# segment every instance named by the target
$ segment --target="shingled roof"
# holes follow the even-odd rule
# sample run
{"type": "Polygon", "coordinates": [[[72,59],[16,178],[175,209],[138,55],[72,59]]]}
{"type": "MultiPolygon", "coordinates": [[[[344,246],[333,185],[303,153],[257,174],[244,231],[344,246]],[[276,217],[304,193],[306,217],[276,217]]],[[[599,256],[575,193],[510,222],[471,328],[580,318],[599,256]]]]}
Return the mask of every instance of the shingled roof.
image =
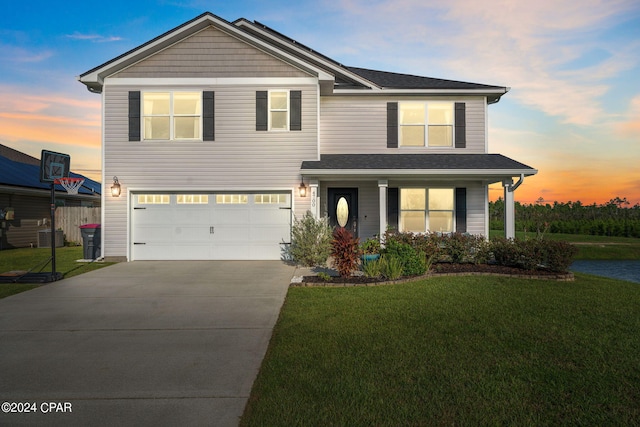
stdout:
{"type": "MultiPolygon", "coordinates": [[[[28,163],[16,160],[0,155],[0,186],[6,186],[10,187],[49,190],[50,184],[40,182],[40,161],[36,159],[37,163],[32,162],[28,163]]],[[[82,175],[71,172],[68,176],[78,178],[85,178],[83,185],[79,190],[79,194],[84,195],[101,195],[101,184],[82,175]]],[[[66,192],[61,185],[56,184],[55,187],[56,192],[66,192]]]]}
{"type": "Polygon", "coordinates": [[[458,81],[419,76],[382,71],[353,67],[344,67],[349,70],[374,83],[384,88],[403,89],[452,89],[456,90],[499,89],[507,89],[503,87],[474,83],[462,82],[458,81]]]}
{"type": "Polygon", "coordinates": [[[471,171],[477,172],[485,171],[511,173],[530,175],[535,174],[537,171],[531,167],[499,154],[323,154],[320,161],[304,161],[301,167],[302,171],[346,171],[350,170],[359,171],[393,170],[410,171],[436,171],[454,170],[458,172],[471,171]]]}

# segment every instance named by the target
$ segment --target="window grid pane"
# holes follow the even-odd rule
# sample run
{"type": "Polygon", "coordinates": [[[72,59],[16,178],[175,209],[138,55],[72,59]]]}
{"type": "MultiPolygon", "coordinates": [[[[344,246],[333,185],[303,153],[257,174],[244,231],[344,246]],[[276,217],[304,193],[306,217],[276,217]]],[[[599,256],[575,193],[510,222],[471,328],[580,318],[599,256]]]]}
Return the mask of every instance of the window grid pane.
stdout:
{"type": "Polygon", "coordinates": [[[142,194],[138,196],[138,204],[170,204],[170,195],[154,194],[142,194]]]}
{"type": "Polygon", "coordinates": [[[145,116],[156,115],[170,115],[170,93],[144,93],[143,110],[145,116]]]}
{"type": "Polygon", "coordinates": [[[245,194],[220,194],[216,196],[216,204],[248,204],[248,196],[245,194]]]}
{"type": "Polygon", "coordinates": [[[286,194],[255,194],[254,197],[254,204],[284,204],[287,202],[287,198],[286,194]]]}
{"type": "Polygon", "coordinates": [[[400,218],[400,230],[404,232],[425,232],[426,230],[425,212],[415,211],[402,211],[400,218]]]}
{"type": "Polygon", "coordinates": [[[401,210],[425,210],[426,202],[426,190],[423,188],[401,188],[401,210]]]}
{"type": "Polygon", "coordinates": [[[425,105],[421,103],[412,103],[408,104],[400,104],[400,125],[414,124],[418,124],[425,125],[425,105]]]}
{"type": "Polygon", "coordinates": [[[200,117],[174,117],[174,125],[175,139],[200,139],[200,117]]]}
{"type": "Polygon", "coordinates": [[[208,204],[208,195],[204,194],[188,194],[184,195],[177,195],[177,204],[208,204]]]}
{"type": "Polygon", "coordinates": [[[430,188],[428,191],[429,197],[429,201],[428,205],[430,210],[454,210],[454,190],[450,188],[430,188]]]}
{"type": "Polygon", "coordinates": [[[429,211],[429,230],[433,232],[453,232],[453,212],[447,211],[429,211]]]}
{"type": "Polygon", "coordinates": [[[453,125],[453,104],[449,103],[432,103],[428,105],[428,125],[453,125]]]}
{"type": "Polygon", "coordinates": [[[201,114],[201,94],[196,92],[175,92],[174,95],[174,115],[189,115],[193,116],[201,114]]]}
{"type": "Polygon", "coordinates": [[[430,125],[428,132],[428,145],[431,147],[451,147],[453,144],[453,126],[434,126],[430,125]]]}

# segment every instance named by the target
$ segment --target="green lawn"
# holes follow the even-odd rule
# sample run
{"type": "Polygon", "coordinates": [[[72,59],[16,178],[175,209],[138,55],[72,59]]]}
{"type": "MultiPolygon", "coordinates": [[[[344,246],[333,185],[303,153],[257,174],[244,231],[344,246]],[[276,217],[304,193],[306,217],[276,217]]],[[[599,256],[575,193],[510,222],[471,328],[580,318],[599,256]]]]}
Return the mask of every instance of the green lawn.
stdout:
{"type": "Polygon", "coordinates": [[[345,288],[290,288],[241,425],[567,425],[637,425],[640,415],[640,294],[638,284],[578,274],[574,283],[477,276],[433,278],[403,285],[345,288]]]}
{"type": "MultiPolygon", "coordinates": [[[[599,236],[552,233],[545,233],[544,238],[551,240],[557,240],[569,242],[575,244],[580,249],[575,259],[592,260],[640,260],[640,239],[636,238],[599,236]]],[[[535,238],[535,233],[530,233],[516,232],[516,237],[520,239],[531,238],[535,238]]],[[[504,236],[504,230],[490,230],[490,237],[504,236]]]]}
{"type": "MultiPolygon", "coordinates": [[[[51,264],[46,264],[51,255],[51,249],[21,248],[0,251],[0,273],[15,270],[37,272],[51,272],[51,264]]],[[[62,247],[56,249],[56,270],[61,273],[67,278],[113,264],[100,262],[86,263],[79,263],[75,261],[83,258],[83,249],[80,245],[75,247],[62,247]]],[[[0,283],[0,298],[31,289],[40,285],[34,284],[4,284],[0,283]]]]}

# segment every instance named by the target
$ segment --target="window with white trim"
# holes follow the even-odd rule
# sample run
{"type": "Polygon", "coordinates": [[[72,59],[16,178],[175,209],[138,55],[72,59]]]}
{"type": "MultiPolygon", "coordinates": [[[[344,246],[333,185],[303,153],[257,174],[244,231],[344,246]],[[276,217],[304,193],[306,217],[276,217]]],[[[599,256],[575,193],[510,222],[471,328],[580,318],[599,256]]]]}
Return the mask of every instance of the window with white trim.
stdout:
{"type": "Polygon", "coordinates": [[[269,117],[269,130],[280,130],[285,131],[289,130],[289,91],[269,91],[268,105],[269,117]]]}
{"type": "Polygon", "coordinates": [[[454,232],[454,216],[455,197],[453,188],[400,188],[400,208],[399,229],[403,232],[411,232],[420,233],[428,231],[437,232],[454,232]]]}
{"type": "Polygon", "coordinates": [[[201,140],[202,126],[202,92],[144,92],[142,96],[143,140],[201,140]]]}
{"type": "Polygon", "coordinates": [[[398,105],[399,113],[399,147],[453,147],[454,123],[454,102],[403,102],[398,105]]]}

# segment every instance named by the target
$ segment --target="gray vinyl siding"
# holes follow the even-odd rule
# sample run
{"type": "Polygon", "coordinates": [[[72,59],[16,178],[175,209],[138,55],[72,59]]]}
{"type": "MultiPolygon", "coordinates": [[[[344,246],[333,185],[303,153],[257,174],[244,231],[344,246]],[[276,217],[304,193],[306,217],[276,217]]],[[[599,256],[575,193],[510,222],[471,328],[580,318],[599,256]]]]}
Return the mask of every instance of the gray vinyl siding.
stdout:
{"type": "Polygon", "coordinates": [[[115,78],[125,78],[216,77],[309,77],[308,74],[213,27],[209,27],[154,55],[114,75],[115,78]]]}
{"type": "Polygon", "coordinates": [[[486,186],[479,183],[463,183],[456,186],[467,188],[467,231],[469,234],[480,235],[485,235],[485,225],[486,221],[485,214],[485,198],[486,186]]]}
{"type": "Polygon", "coordinates": [[[256,132],[255,127],[255,91],[275,88],[268,86],[179,87],[181,91],[210,90],[215,92],[215,141],[128,141],[128,90],[172,90],[167,87],[119,87],[112,84],[105,89],[104,173],[109,187],[113,176],[117,176],[123,190],[121,197],[106,197],[104,230],[105,234],[104,255],[110,257],[121,257],[127,255],[127,202],[130,191],[165,191],[169,190],[190,192],[207,191],[294,190],[294,213],[299,217],[310,208],[310,197],[297,197],[297,188],[300,182],[300,165],[302,160],[317,160],[317,86],[291,86],[286,89],[302,90],[302,130],[295,132],[256,132]]]}
{"type": "Polygon", "coordinates": [[[440,97],[434,98],[410,97],[336,96],[328,96],[321,98],[320,111],[320,149],[323,154],[397,153],[416,153],[420,152],[437,153],[485,153],[485,101],[484,97],[467,98],[463,97],[440,97]],[[387,102],[401,102],[405,100],[466,102],[466,135],[467,139],[466,148],[462,149],[448,148],[387,148],[387,102]]]}

